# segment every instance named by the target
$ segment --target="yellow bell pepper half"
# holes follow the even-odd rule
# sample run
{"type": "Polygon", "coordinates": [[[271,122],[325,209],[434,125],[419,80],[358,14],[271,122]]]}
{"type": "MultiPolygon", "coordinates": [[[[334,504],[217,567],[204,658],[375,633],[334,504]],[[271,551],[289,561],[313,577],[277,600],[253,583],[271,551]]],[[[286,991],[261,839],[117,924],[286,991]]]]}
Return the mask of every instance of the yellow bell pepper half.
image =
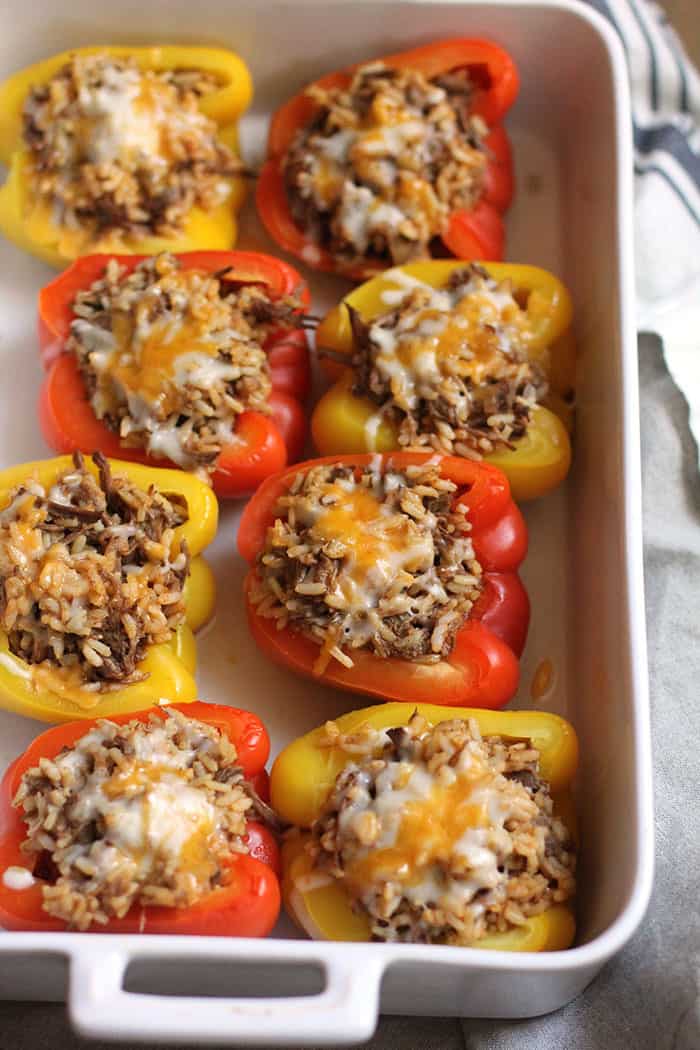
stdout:
{"type": "Polygon", "coordinates": [[[220,140],[234,152],[238,152],[237,121],[249,105],[252,95],[252,83],[248,67],[235,53],[222,49],[180,46],[126,47],[101,47],[95,46],[61,53],[17,72],[0,85],[0,159],[9,169],[8,177],[0,190],[0,232],[19,246],[60,270],[80,255],[91,253],[119,253],[154,254],[161,251],[182,252],[196,250],[229,249],[235,244],[237,233],[236,217],[245,197],[245,180],[240,177],[226,177],[231,190],[226,200],[209,211],[194,206],[187,218],[182,232],[170,238],[152,236],[136,238],[110,234],[90,240],[84,231],[60,226],[53,221],[50,205],[33,194],[29,170],[30,157],[22,142],[22,108],[30,89],[49,80],[74,55],[104,53],[116,57],[132,57],[142,70],[184,69],[205,71],[216,75],[222,86],[200,99],[200,110],[218,125],[220,140]]]}
{"type": "MultiPolygon", "coordinates": [[[[484,457],[507,473],[515,500],[533,499],[556,487],[567,475],[571,460],[570,430],[572,412],[569,401],[575,384],[575,346],[571,331],[572,303],[566,287],[548,271],[529,265],[489,262],[480,264],[496,281],[510,279],[518,292],[527,294],[526,310],[529,324],[528,355],[546,371],[551,395],[533,411],[527,434],[517,442],[515,450],[504,449],[484,457]]],[[[352,290],[320,323],[316,336],[317,348],[333,352],[334,360],[321,356],[322,369],[336,383],[322,396],[311,418],[313,440],[321,455],[330,455],[393,450],[399,445],[395,426],[379,414],[372,400],[352,394],[353,376],[349,361],[353,351],[353,337],[347,305],[355,308],[366,323],[388,310],[384,293],[405,289],[396,279],[396,273],[406,274],[434,287],[444,286],[452,272],[465,267],[462,260],[420,262],[389,270],[352,290]],[[338,360],[339,355],[348,355],[348,366],[338,360]]]]}
{"type": "MultiPolygon", "coordinates": [[[[65,680],[57,669],[34,667],[11,653],[7,633],[0,630],[0,708],[48,722],[62,722],[138,711],[160,702],[184,703],[197,699],[197,689],[194,677],[196,666],[196,648],[193,632],[205,625],[214,613],[215,587],[213,574],[201,553],[215,536],[219,510],[216,498],[208,484],[183,471],[154,468],[110,459],[113,476],[127,476],[136,485],[147,490],[154,485],[161,493],[179,496],[187,503],[188,520],[175,530],[175,544],[185,540],[192,559],[184,593],[186,608],[185,622],[167,643],[150,646],[138,669],[149,676],[138,683],[100,693],[90,692],[65,680]]],[[[52,459],[22,464],[0,472],[0,510],[8,504],[11,491],[31,476],[47,489],[73,463],[69,456],[52,459]]],[[[86,467],[96,475],[95,465],[86,459],[86,467]]]]}
{"type": "MultiPolygon", "coordinates": [[[[363,915],[355,912],[341,882],[313,887],[312,864],[304,845],[309,837],[307,830],[318,816],[341,770],[357,758],[338,747],[328,747],[319,743],[324,731],[322,726],[289,744],[276,759],[271,774],[271,803],[282,820],[295,826],[300,832],[289,837],[283,848],[283,893],[287,909],[301,927],[314,938],[343,941],[366,941],[370,939],[369,923],[363,915]]],[[[343,735],[367,726],[380,730],[406,725],[416,710],[432,725],[455,718],[475,718],[482,734],[529,741],[540,751],[540,773],[550,786],[556,810],[575,836],[571,787],[578,761],[578,741],[572,726],[559,716],[543,712],[478,710],[419,704],[389,703],[348,713],[335,721],[343,735]]],[[[574,941],[575,923],[571,909],[564,905],[554,905],[541,914],[528,919],[523,926],[478,940],[474,947],[510,951],[548,951],[566,949],[574,941]]]]}

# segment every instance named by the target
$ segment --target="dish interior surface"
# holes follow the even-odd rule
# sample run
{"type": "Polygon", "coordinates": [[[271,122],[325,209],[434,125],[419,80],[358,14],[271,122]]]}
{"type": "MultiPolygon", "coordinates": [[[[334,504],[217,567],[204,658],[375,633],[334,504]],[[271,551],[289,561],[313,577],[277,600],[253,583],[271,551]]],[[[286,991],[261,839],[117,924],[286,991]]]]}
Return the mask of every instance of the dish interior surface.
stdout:
{"type": "MultiPolygon", "coordinates": [[[[0,76],[56,51],[88,43],[193,42],[230,46],[250,64],[257,93],[252,112],[242,123],[243,155],[254,168],[262,158],[268,113],[306,81],[349,62],[448,36],[485,35],[508,47],[521,69],[521,96],[508,119],[517,165],[517,194],[508,219],[508,259],[547,267],[567,282],[573,295],[580,362],[573,476],[560,490],[526,509],[531,548],[523,572],[534,612],[515,705],[557,712],[572,720],[580,736],[582,762],[577,786],[582,847],[578,945],[588,945],[616,923],[642,907],[650,876],[649,845],[641,834],[649,817],[647,772],[638,763],[645,750],[645,677],[639,559],[638,479],[635,440],[636,383],[630,315],[624,298],[631,288],[624,217],[630,185],[617,166],[628,154],[621,127],[620,77],[600,28],[572,4],[478,3],[239,4],[165,2],[142,5],[126,0],[100,7],[82,0],[65,7],[46,2],[15,10],[0,43],[0,76]],[[554,666],[552,686],[534,700],[530,691],[536,671],[544,659],[554,666]]],[[[200,640],[198,677],[201,698],[254,709],[269,727],[275,755],[290,739],[366,701],[292,676],[259,656],[248,634],[241,592],[245,566],[234,547],[240,507],[222,505],[219,535],[208,553],[217,577],[219,600],[216,620],[200,640]]],[[[5,242],[0,245],[1,467],[50,455],[37,430],[35,404],[41,376],[35,331],[35,295],[53,272],[5,242]]],[[[580,989],[604,959],[603,946],[598,956],[580,956],[581,948],[551,960],[552,967],[577,971],[577,980],[551,998],[534,996],[531,979],[546,980],[544,960],[513,962],[523,980],[512,1000],[497,1007],[488,985],[489,953],[461,953],[472,975],[483,973],[483,1008],[514,1017],[553,1008],[580,989]]],[[[384,983],[382,1004],[389,1009],[449,1011],[447,1004],[430,998],[442,960],[458,966],[460,949],[419,949],[395,962],[384,983]],[[405,984],[420,955],[439,968],[409,1005],[405,984]]],[[[43,726],[0,712],[0,769],[19,753],[43,726]]],[[[340,278],[304,273],[311,281],[315,314],[336,303],[349,285],[340,278]]],[[[252,200],[248,200],[237,246],[278,253],[256,219],[252,200]]],[[[281,920],[279,937],[296,936],[288,920],[281,920]]],[[[478,1011],[468,996],[453,1012],[478,1011]]],[[[61,950],[56,935],[44,947],[61,950]]],[[[227,956],[235,956],[235,942],[228,942],[227,956]]],[[[14,980],[11,994],[26,994],[14,980]]]]}

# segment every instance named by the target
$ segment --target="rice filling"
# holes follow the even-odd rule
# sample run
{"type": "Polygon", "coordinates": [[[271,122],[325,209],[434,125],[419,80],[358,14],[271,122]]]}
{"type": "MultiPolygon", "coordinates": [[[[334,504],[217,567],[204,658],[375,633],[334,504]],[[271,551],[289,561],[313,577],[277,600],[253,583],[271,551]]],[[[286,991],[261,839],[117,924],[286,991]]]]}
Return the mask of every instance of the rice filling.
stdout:
{"type": "Polygon", "coordinates": [[[445,232],[452,212],[472,207],[482,192],[487,161],[484,139],[488,130],[482,119],[469,113],[473,89],[466,69],[428,80],[417,70],[390,68],[377,61],[360,67],[347,88],[322,88],[314,84],[306,92],[318,109],[311,123],[298,131],[284,160],[285,187],[293,218],[315,244],[329,251],[341,265],[352,266],[372,257],[395,265],[430,255],[430,242],[445,232]]]}
{"type": "Polygon", "coordinates": [[[258,561],[251,599],[259,616],[275,619],[277,627],[300,631],[322,647],[315,670],[322,671],[330,658],[352,667],[352,652],[363,647],[380,656],[435,662],[451,653],[456,635],[481,592],[481,571],[469,536],[470,526],[464,506],[453,501],[457,486],[440,475],[439,464],[430,461],[403,469],[383,468],[380,460],[361,470],[340,464],[317,466],[295,476],[287,492],[277,502],[275,523],[269,528],[258,561]]]}
{"type": "Polygon", "coordinates": [[[476,459],[502,448],[511,448],[527,432],[533,410],[549,390],[543,366],[527,357],[533,328],[510,280],[498,281],[476,263],[454,271],[443,288],[435,288],[399,271],[391,275],[398,286],[383,293],[392,309],[366,322],[349,306],[354,342],[353,363],[353,393],[370,399],[377,407],[378,416],[394,423],[402,447],[426,448],[476,459]]]}
{"type": "Polygon", "coordinates": [[[40,198],[48,203],[54,222],[64,227],[85,229],[96,239],[105,234],[173,236],[182,232],[187,216],[195,205],[208,211],[227,200],[231,191],[227,177],[242,172],[240,161],[217,139],[217,125],[200,111],[197,100],[220,86],[210,73],[188,70],[157,71],[140,69],[134,59],[98,54],[73,56],[48,82],[31,88],[23,107],[23,139],[30,158],[33,184],[40,198]]]}
{"type": "Polygon", "coordinates": [[[34,859],[34,876],[42,880],[43,910],[67,923],[70,929],[84,930],[124,916],[133,906],[187,907],[227,881],[228,862],[233,854],[247,853],[246,819],[253,804],[233,744],[219,730],[169,708],[164,719],[153,715],[146,724],[136,720],[120,725],[104,720],[53,759],[45,758],[24,773],[13,804],[22,810],[28,833],[21,849],[34,859]]]}
{"type": "Polygon", "coordinates": [[[269,398],[272,386],[265,342],[272,331],[302,327],[301,304],[294,295],[273,300],[262,285],[238,283],[227,270],[216,273],[184,268],[175,256],[165,253],[142,261],[130,274],[113,259],[108,264],[102,277],[76,296],[67,350],[75,355],[95,414],[119,435],[124,447],[139,447],[206,476],[225,446],[236,442],[235,429],[239,416],[248,410],[270,414],[269,398]]]}
{"type": "Polygon", "coordinates": [[[187,519],[186,509],[175,496],[167,496],[153,488],[144,491],[124,477],[112,476],[107,460],[97,452],[93,457],[99,475],[97,479],[86,469],[81,453],[74,453],[74,468],[66,470],[48,490],[31,477],[12,491],[7,505],[0,513],[0,628],[7,633],[10,652],[31,665],[38,682],[42,672],[60,670],[86,693],[85,704],[97,701],[97,693],[143,680],[148,676],[139,667],[148,646],[167,642],[185,617],[184,587],[189,571],[189,556],[185,542],[177,539],[174,530],[187,519]]]}
{"type": "Polygon", "coordinates": [[[365,728],[343,737],[335,723],[328,723],[320,746],[342,748],[354,757],[340,774],[314,826],[308,846],[315,876],[344,883],[356,911],[369,917],[374,941],[470,945],[484,936],[517,928],[552,905],[565,902],[574,895],[575,850],[568,831],[554,811],[548,784],[539,775],[539,752],[527,741],[481,736],[475,720],[450,720],[432,727],[416,712],[407,726],[382,731],[365,728]]]}

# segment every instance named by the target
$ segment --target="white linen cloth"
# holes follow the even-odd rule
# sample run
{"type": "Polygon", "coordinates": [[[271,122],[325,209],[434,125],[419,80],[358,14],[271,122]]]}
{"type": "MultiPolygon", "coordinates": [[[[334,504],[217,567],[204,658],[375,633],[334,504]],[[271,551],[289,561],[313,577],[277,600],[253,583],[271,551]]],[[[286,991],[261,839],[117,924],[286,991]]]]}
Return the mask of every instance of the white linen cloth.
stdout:
{"type": "Polygon", "coordinates": [[[689,402],[691,427],[697,442],[700,438],[700,78],[660,7],[648,0],[586,0],[615,24],[626,52],[630,72],[635,144],[635,223],[638,329],[659,334],[669,371],[689,402]]]}

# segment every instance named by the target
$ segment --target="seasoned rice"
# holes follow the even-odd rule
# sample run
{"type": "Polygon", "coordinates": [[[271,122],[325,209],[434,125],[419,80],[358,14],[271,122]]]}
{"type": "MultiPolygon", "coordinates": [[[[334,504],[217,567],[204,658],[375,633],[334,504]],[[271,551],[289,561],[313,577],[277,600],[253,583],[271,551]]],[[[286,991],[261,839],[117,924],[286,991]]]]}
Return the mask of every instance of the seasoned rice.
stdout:
{"type": "Polygon", "coordinates": [[[217,125],[200,111],[197,100],[220,86],[210,73],[184,69],[168,71],[141,70],[133,59],[100,54],[74,55],[47,83],[31,88],[23,107],[23,138],[30,157],[35,191],[49,204],[56,224],[88,231],[93,239],[109,234],[173,236],[181,232],[187,215],[195,205],[208,211],[227,199],[231,191],[226,177],[243,170],[239,160],[217,139],[217,125]]]}
{"type": "Polygon", "coordinates": [[[213,274],[197,269],[184,269],[176,256],[164,253],[141,262],[130,274],[113,259],[108,263],[103,276],[88,289],[78,293],[72,307],[74,315],[66,350],[75,354],[95,415],[117,433],[125,447],[140,447],[207,476],[224,446],[235,442],[234,428],[240,414],[248,410],[269,414],[270,372],[264,343],[273,330],[292,330],[303,325],[300,300],[290,295],[273,301],[261,285],[239,285],[228,269],[213,274]]]}
{"type": "Polygon", "coordinates": [[[415,69],[392,69],[376,61],[358,68],[348,88],[322,88],[313,84],[306,93],[318,108],[312,121],[298,132],[284,160],[285,187],[293,218],[316,245],[330,252],[339,264],[351,268],[369,258],[395,264],[430,255],[430,241],[445,233],[452,211],[471,208],[482,192],[487,161],[484,139],[488,130],[482,119],[471,114],[472,87],[467,70],[428,79],[415,69]]]}
{"type": "Polygon", "coordinates": [[[354,757],[340,774],[315,824],[307,847],[313,860],[312,879],[343,882],[357,912],[369,917],[373,940],[470,945],[485,936],[518,927],[552,905],[565,902],[575,894],[575,850],[568,831],[554,812],[548,784],[539,776],[539,751],[526,741],[490,736],[482,738],[475,720],[449,720],[431,728],[416,712],[407,727],[380,731],[366,727],[344,737],[335,723],[329,723],[321,746],[340,748],[354,757]]]}
{"type": "Polygon", "coordinates": [[[187,907],[218,886],[226,885],[229,857],[246,852],[246,818],[253,804],[233,744],[217,729],[193,719],[174,709],[168,709],[164,719],[153,714],[147,724],[135,720],[123,725],[102,721],[53,759],[43,758],[23,775],[13,804],[22,810],[28,833],[21,849],[34,859],[34,875],[42,880],[43,910],[79,931],[122,917],[134,906],[187,907]]]}
{"type": "Polygon", "coordinates": [[[511,448],[527,431],[535,406],[546,396],[548,386],[543,366],[527,357],[532,325],[510,280],[497,281],[476,263],[454,270],[444,288],[436,289],[398,271],[394,277],[399,287],[384,294],[396,306],[367,323],[349,307],[354,340],[353,366],[355,394],[371,399],[377,406],[377,414],[396,426],[401,447],[429,449],[476,459],[502,448],[511,448]]]}
{"type": "Polygon", "coordinates": [[[341,464],[317,466],[296,475],[277,505],[275,523],[268,529],[250,596],[259,616],[275,619],[278,629],[288,628],[301,632],[321,647],[316,670],[322,671],[330,658],[352,667],[352,651],[363,648],[381,656],[435,662],[451,653],[456,635],[481,591],[481,570],[469,538],[470,525],[463,505],[452,503],[457,485],[440,476],[439,463],[430,461],[400,470],[375,462],[360,471],[341,464]]]}
{"type": "Polygon", "coordinates": [[[189,571],[189,556],[184,541],[177,540],[175,529],[187,519],[186,508],[173,496],[167,496],[152,487],[146,492],[122,476],[112,477],[108,463],[99,452],[92,457],[100,473],[97,480],[86,470],[81,453],[74,453],[74,467],[65,471],[48,491],[31,476],[11,492],[7,505],[0,513],[0,628],[8,634],[10,652],[34,666],[34,674],[57,668],[82,688],[84,707],[96,704],[100,692],[134,683],[148,677],[139,667],[148,646],[167,642],[185,617],[183,590],[189,571]]]}

